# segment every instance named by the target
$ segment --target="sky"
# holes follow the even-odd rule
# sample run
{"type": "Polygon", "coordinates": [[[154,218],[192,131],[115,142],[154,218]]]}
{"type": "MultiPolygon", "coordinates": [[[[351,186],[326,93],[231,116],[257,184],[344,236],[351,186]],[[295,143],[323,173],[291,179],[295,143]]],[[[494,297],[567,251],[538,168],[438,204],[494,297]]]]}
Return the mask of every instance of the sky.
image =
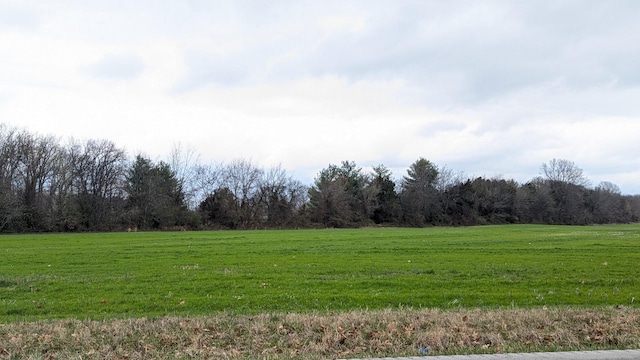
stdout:
{"type": "Polygon", "coordinates": [[[155,160],[166,159],[177,144],[198,154],[201,163],[217,163],[243,159],[265,168],[280,166],[308,185],[322,168],[349,160],[366,170],[381,163],[392,170],[396,179],[406,175],[406,169],[420,157],[468,176],[500,177],[524,183],[539,175],[541,165],[555,158],[573,161],[596,187],[602,180],[617,184],[624,194],[640,194],[640,2],[633,0],[412,1],[342,0],[305,1],[115,0],[58,0],[54,1],[0,0],[0,122],[43,135],[54,135],[64,139],[108,139],[132,156],[140,153],[155,160]]]}

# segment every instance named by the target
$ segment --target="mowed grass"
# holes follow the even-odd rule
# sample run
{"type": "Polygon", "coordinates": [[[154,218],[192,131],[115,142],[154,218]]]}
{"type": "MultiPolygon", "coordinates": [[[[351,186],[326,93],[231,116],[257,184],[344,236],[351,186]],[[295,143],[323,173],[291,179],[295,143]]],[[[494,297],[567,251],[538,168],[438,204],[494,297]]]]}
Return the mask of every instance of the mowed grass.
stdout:
{"type": "Polygon", "coordinates": [[[263,313],[312,313],[409,308],[469,309],[476,308],[529,308],[566,305],[592,307],[619,305],[634,308],[640,299],[640,224],[594,227],[513,225],[505,226],[412,229],[380,228],[337,230],[242,231],[7,235],[0,236],[0,323],[60,318],[95,319],[214,315],[218,313],[247,315],[263,313]]]}

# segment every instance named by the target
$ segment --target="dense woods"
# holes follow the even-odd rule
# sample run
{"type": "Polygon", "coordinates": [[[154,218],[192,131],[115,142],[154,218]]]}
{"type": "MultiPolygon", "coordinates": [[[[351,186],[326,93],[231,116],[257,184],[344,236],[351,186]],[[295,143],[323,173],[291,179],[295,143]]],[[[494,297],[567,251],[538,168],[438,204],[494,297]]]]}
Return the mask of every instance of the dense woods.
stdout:
{"type": "Polygon", "coordinates": [[[448,226],[513,223],[574,224],[635,223],[640,219],[640,195],[623,195],[614,183],[604,182],[592,187],[580,168],[570,160],[554,159],[542,165],[538,176],[523,184],[508,179],[479,177],[471,178],[421,157],[408,167],[405,175],[399,180],[382,164],[367,172],[350,161],[329,165],[318,173],[312,184],[306,185],[288,175],[283,168],[264,169],[247,160],[239,159],[226,163],[201,164],[194,152],[175,145],[168,161],[154,161],[140,153],[131,160],[124,151],[108,140],[69,141],[63,144],[58,138],[34,134],[0,124],[0,232],[35,232],[212,229],[249,229],[272,228],[390,226],[448,226]]]}

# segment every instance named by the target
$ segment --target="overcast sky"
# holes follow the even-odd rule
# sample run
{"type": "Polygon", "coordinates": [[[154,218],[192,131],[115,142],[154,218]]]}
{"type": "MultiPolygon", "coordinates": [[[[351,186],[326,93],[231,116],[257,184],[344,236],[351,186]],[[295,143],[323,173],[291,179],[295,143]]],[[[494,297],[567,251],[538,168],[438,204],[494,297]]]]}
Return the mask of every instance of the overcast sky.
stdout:
{"type": "Polygon", "coordinates": [[[406,168],[420,156],[469,176],[503,177],[525,182],[540,174],[540,165],[554,158],[575,161],[595,187],[600,181],[614,182],[626,194],[640,194],[640,1],[632,0],[417,1],[318,1],[98,0],[14,1],[0,0],[0,122],[40,134],[79,139],[109,139],[133,156],[141,152],[155,160],[166,158],[175,143],[195,150],[203,163],[245,158],[262,167],[282,165],[294,177],[309,184],[322,168],[349,159],[365,169],[381,163],[392,169],[397,179],[406,174],[406,168]]]}

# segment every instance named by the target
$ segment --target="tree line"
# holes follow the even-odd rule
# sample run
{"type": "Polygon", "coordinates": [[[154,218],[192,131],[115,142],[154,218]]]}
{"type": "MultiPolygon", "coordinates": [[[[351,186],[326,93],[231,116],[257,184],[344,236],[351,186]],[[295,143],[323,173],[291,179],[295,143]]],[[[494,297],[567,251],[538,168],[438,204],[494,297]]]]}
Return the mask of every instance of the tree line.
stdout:
{"type": "Polygon", "coordinates": [[[605,181],[592,188],[580,168],[570,160],[554,159],[542,165],[538,176],[523,184],[503,178],[467,177],[446,167],[440,167],[422,157],[411,164],[402,179],[396,179],[387,167],[380,165],[367,172],[350,161],[329,165],[318,173],[312,184],[306,185],[290,176],[280,167],[264,169],[247,160],[239,159],[226,163],[201,164],[194,151],[174,146],[168,160],[154,161],[139,153],[133,159],[109,140],[70,140],[64,144],[56,137],[39,135],[0,124],[0,232],[43,232],[204,229],[251,229],[274,228],[390,226],[456,226],[516,223],[565,224],[636,223],[640,218],[640,195],[623,195],[615,184],[605,181]]]}

